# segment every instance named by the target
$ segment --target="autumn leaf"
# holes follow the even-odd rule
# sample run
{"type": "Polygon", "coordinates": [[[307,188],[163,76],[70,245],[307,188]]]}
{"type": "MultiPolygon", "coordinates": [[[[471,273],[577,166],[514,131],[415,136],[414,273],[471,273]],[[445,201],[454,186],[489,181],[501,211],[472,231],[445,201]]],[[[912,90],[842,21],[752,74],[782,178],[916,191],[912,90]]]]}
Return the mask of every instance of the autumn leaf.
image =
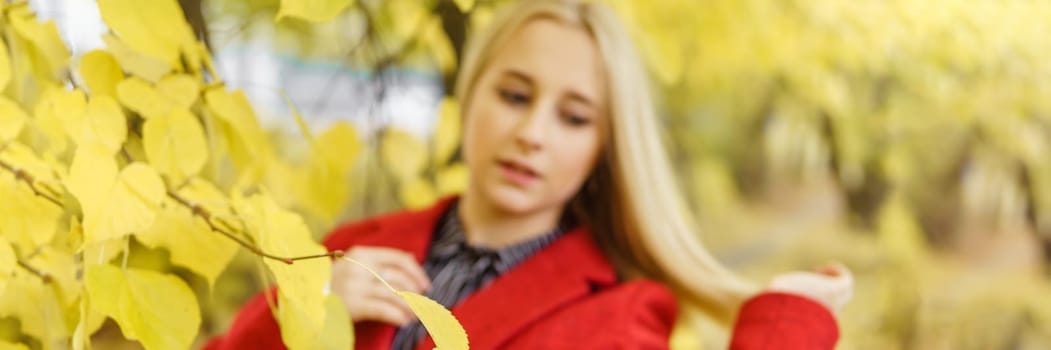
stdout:
{"type": "Polygon", "coordinates": [[[451,312],[439,303],[425,296],[413,292],[396,290],[374,270],[358,261],[347,257],[342,257],[343,260],[353,263],[365,269],[384,284],[387,288],[405,301],[430,334],[436,345],[436,349],[469,349],[468,337],[463,327],[451,312]]]}
{"type": "Polygon", "coordinates": [[[438,198],[437,193],[430,181],[424,178],[420,177],[403,184],[399,189],[399,198],[401,202],[406,208],[415,209],[424,208],[433,204],[438,198]]]}
{"type": "Polygon", "coordinates": [[[170,72],[174,69],[172,65],[160,58],[137,52],[115,36],[105,34],[102,38],[106,44],[109,51],[118,62],[123,69],[132,75],[137,76],[150,82],[158,82],[162,77],[170,72]]]}
{"type": "Polygon", "coordinates": [[[8,279],[14,271],[16,264],[16,257],[13,249],[8,241],[1,236],[0,237],[0,295],[3,295],[7,285],[8,279]]]}
{"type": "Polygon", "coordinates": [[[357,160],[363,146],[356,129],[348,123],[341,122],[335,124],[320,134],[313,143],[304,169],[298,173],[298,182],[303,184],[302,190],[297,192],[300,202],[304,203],[305,209],[317,215],[326,221],[333,221],[348,204],[351,189],[349,177],[353,165],[357,160]]]}
{"type": "MultiPolygon", "coordinates": [[[[325,300],[324,289],[329,280],[331,271],[331,262],[327,259],[314,259],[298,261],[292,264],[265,258],[264,263],[273,276],[278,286],[278,307],[276,317],[281,325],[282,338],[289,349],[308,349],[314,345],[325,322],[325,300]]],[[[264,193],[243,197],[236,192],[232,197],[232,203],[237,213],[244,219],[253,238],[260,248],[271,254],[288,257],[321,254],[325,253],[325,248],[313,241],[308,228],[299,216],[279,207],[270,196],[264,193]]]]}
{"type": "Polygon", "coordinates": [[[67,132],[79,147],[92,147],[97,144],[110,154],[114,154],[120,149],[126,138],[127,132],[127,121],[120,107],[112,97],[102,95],[93,97],[88,101],[82,116],[70,116],[70,120],[67,124],[67,132]]]}
{"type": "Polygon", "coordinates": [[[384,164],[393,176],[403,183],[410,182],[420,174],[426,164],[426,145],[417,137],[403,130],[397,129],[390,129],[385,132],[381,142],[381,156],[384,164]]]}
{"type": "Polygon", "coordinates": [[[463,328],[450,311],[433,300],[413,292],[403,291],[397,291],[398,296],[405,300],[427,330],[436,344],[437,349],[469,349],[468,336],[463,328]]]}
{"type": "Polygon", "coordinates": [[[99,0],[98,4],[100,13],[105,23],[132,50],[143,55],[157,59],[176,69],[181,69],[180,54],[191,49],[196,49],[192,31],[186,21],[180,6],[176,0],[155,0],[145,3],[133,0],[99,0]]]}
{"type": "Polygon", "coordinates": [[[139,340],[146,349],[188,349],[197,334],[201,321],[196,298],[185,282],[173,275],[147,270],[131,268],[123,270],[117,266],[104,265],[88,265],[85,274],[85,283],[92,307],[117,322],[125,336],[129,339],[139,340]]]}
{"type": "Polygon", "coordinates": [[[19,134],[29,118],[23,110],[14,102],[4,96],[0,96],[0,142],[5,142],[13,139],[19,134]]]}
{"type": "Polygon", "coordinates": [[[80,147],[74,156],[69,176],[65,181],[66,186],[79,202],[84,212],[84,224],[85,244],[117,238],[135,232],[139,232],[149,227],[153,222],[161,202],[165,195],[165,186],[156,171],[143,163],[133,162],[118,172],[116,161],[104,151],[96,147],[80,147]]]}
{"type": "Polygon", "coordinates": [[[178,104],[173,100],[162,95],[152,84],[138,77],[130,77],[120,82],[117,86],[117,96],[122,104],[138,114],[144,118],[149,119],[169,115],[175,110],[180,108],[178,104]]]}
{"type": "Polygon", "coordinates": [[[262,155],[266,148],[267,140],[253,108],[242,90],[231,92],[219,89],[207,90],[205,97],[205,102],[208,108],[216,117],[222,137],[230,152],[230,156],[236,165],[243,169],[250,168],[254,165],[266,160],[262,155]]]}
{"type": "MultiPolygon", "coordinates": [[[[169,251],[172,263],[186,268],[203,277],[208,283],[210,289],[214,288],[215,281],[233,259],[238,247],[236,243],[216,232],[212,231],[209,225],[201,218],[195,217],[189,208],[185,208],[173,200],[167,199],[163,208],[159,211],[155,220],[151,227],[134,236],[145,245],[152,248],[164,247],[169,251]]],[[[216,189],[214,195],[222,196],[216,189]]],[[[205,182],[198,181],[199,185],[205,182]]]]}
{"type": "Polygon", "coordinates": [[[0,92],[3,92],[10,81],[12,76],[11,58],[10,58],[6,42],[1,36],[0,39],[0,92]]]}
{"type": "Polygon", "coordinates": [[[82,80],[92,95],[106,95],[112,97],[117,97],[116,92],[116,87],[118,83],[122,81],[124,77],[124,73],[117,61],[111,54],[103,50],[93,50],[81,56],[78,71],[82,80]]]}
{"type": "Polygon", "coordinates": [[[170,181],[174,183],[181,183],[183,179],[197,174],[207,162],[208,152],[204,131],[197,119],[184,109],[179,108],[173,110],[167,115],[150,118],[143,124],[143,145],[148,162],[163,175],[167,175],[170,181]]]}
{"type": "Polygon", "coordinates": [[[449,161],[461,141],[461,112],[458,102],[452,98],[444,98],[440,104],[438,110],[438,121],[434,133],[434,154],[433,163],[436,167],[442,165],[449,161]]]}
{"type": "Polygon", "coordinates": [[[467,189],[469,174],[469,170],[464,163],[455,163],[443,168],[439,170],[436,176],[437,192],[439,196],[445,196],[462,193],[467,189]]]}
{"type": "Polygon", "coordinates": [[[351,0],[281,0],[279,8],[274,21],[279,21],[283,18],[287,17],[291,17],[317,23],[322,22],[326,22],[338,15],[351,4],[351,0]]]}
{"type": "MultiPolygon", "coordinates": [[[[0,220],[0,235],[22,250],[30,250],[50,242],[55,234],[58,221],[62,214],[62,209],[51,202],[35,194],[29,186],[23,182],[17,180],[13,174],[5,170],[0,170],[0,205],[0,213],[4,213],[3,220],[0,220]]],[[[45,162],[36,157],[28,147],[14,142],[4,152],[0,152],[0,158],[7,162],[22,165],[19,169],[41,179],[34,185],[41,186],[49,182],[49,178],[45,175],[51,170],[45,162]]]]}
{"type": "Polygon", "coordinates": [[[70,53],[59,35],[57,27],[53,21],[48,21],[44,23],[38,22],[34,16],[27,17],[12,15],[6,17],[10,20],[10,24],[16,34],[31,45],[31,55],[41,62],[48,69],[48,76],[57,80],[67,68],[70,57],[70,53]]]}

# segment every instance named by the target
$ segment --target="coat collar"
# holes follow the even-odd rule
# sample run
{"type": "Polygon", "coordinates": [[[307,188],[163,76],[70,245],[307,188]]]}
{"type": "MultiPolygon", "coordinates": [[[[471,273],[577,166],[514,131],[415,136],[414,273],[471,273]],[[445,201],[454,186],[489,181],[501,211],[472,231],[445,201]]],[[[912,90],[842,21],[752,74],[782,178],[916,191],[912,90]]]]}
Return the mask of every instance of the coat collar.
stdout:
{"type": "MultiPolygon", "coordinates": [[[[471,346],[480,349],[496,348],[525,327],[567,303],[591,293],[595,286],[604,286],[616,283],[617,279],[615,271],[595,242],[588,228],[578,227],[568,231],[549,245],[462,301],[451,310],[467,331],[471,346]]],[[[357,244],[383,245],[408,251],[422,264],[439,220],[456,198],[449,197],[424,210],[385,217],[378,222],[379,226],[374,235],[365,238],[357,244]]],[[[374,339],[388,347],[393,338],[395,327],[370,323],[365,325],[363,337],[374,339]]],[[[428,335],[416,349],[433,349],[434,345],[428,335]]]]}

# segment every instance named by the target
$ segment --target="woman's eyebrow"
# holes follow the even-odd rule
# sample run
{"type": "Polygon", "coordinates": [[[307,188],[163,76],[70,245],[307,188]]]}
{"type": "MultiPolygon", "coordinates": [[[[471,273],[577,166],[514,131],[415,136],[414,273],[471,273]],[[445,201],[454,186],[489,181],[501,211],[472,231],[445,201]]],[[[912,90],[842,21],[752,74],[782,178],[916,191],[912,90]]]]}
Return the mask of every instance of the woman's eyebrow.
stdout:
{"type": "Polygon", "coordinates": [[[512,78],[516,79],[521,80],[531,85],[534,83],[533,79],[523,72],[513,68],[509,68],[504,70],[502,75],[512,78]]]}
{"type": "Polygon", "coordinates": [[[596,104],[589,98],[583,94],[570,90],[567,94],[569,100],[574,101],[581,103],[590,108],[595,108],[596,104]]]}

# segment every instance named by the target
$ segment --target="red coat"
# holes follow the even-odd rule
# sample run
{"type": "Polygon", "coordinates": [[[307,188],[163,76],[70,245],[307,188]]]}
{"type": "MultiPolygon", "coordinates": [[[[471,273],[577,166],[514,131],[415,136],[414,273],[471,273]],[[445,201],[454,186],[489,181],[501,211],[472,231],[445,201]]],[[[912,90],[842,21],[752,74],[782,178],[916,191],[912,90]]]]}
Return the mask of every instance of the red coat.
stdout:
{"type": "MultiPolygon", "coordinates": [[[[451,310],[466,329],[472,349],[667,349],[670,333],[678,312],[677,301],[667,287],[648,280],[618,281],[614,270],[585,228],[570,231],[484,288],[469,296],[451,310]]],[[[838,337],[835,320],[825,308],[805,298],[780,293],[766,293],[750,300],[742,307],[733,338],[731,349],[832,349],[838,337]]],[[[411,252],[422,263],[436,223],[451,201],[445,200],[424,211],[394,213],[342,226],[329,235],[324,243],[327,248],[345,250],[354,245],[385,246],[411,252]]],[[[261,349],[284,349],[279,329],[261,292],[244,306],[226,335],[211,340],[204,348],[210,350],[261,349]]],[[[389,349],[396,330],[393,326],[376,322],[357,322],[355,328],[356,349],[389,349]]],[[[415,348],[426,350],[435,348],[428,336],[415,348]]]]}

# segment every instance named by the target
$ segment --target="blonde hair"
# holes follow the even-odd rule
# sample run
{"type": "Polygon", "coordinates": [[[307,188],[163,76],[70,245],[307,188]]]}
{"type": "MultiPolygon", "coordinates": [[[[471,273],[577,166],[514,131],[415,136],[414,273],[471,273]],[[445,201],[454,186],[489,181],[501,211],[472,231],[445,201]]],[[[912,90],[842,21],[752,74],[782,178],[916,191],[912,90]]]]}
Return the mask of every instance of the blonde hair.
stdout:
{"type": "Polygon", "coordinates": [[[629,278],[641,277],[654,279],[671,287],[683,302],[706,311],[714,318],[729,322],[742,301],[755,291],[753,287],[720,264],[705,248],[679,191],[666,153],[662,145],[658,118],[644,67],[627,31],[610,8],[588,1],[554,0],[521,1],[497,14],[486,29],[474,32],[467,43],[456,85],[455,93],[463,106],[468,106],[473,90],[494,52],[520,27],[531,19],[547,18],[579,26],[589,33],[597,45],[604,63],[608,84],[610,127],[603,155],[588,181],[596,183],[597,190],[582,189],[573,201],[576,216],[591,226],[595,237],[622,276],[629,278]]]}

